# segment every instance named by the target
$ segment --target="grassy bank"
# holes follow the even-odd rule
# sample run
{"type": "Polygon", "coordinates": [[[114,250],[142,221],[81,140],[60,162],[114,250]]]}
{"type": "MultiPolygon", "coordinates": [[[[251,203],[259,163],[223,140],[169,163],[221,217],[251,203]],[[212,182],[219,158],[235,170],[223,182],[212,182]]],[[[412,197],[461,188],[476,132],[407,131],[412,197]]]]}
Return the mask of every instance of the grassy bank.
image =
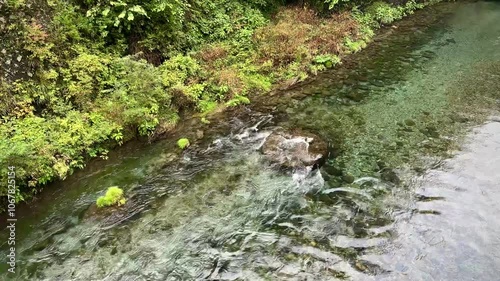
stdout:
{"type": "MultiPolygon", "coordinates": [[[[367,46],[377,29],[433,2],[417,3],[411,1],[398,6],[384,2],[357,1],[308,1],[303,5],[270,0],[239,1],[235,0],[194,1],[174,0],[146,1],[123,1],[11,0],[0,8],[2,41],[0,45],[3,72],[0,79],[0,111],[3,119],[0,128],[0,146],[1,180],[7,182],[7,166],[15,166],[18,189],[16,201],[28,200],[48,182],[67,177],[76,169],[82,168],[87,160],[94,157],[105,157],[109,149],[138,136],[154,138],[183,123],[179,116],[186,113],[199,115],[200,121],[210,127],[210,113],[227,107],[250,103],[252,96],[265,93],[277,88],[286,88],[341,62],[342,58],[367,46]]],[[[0,196],[6,196],[6,186],[0,188],[0,196]]]]}

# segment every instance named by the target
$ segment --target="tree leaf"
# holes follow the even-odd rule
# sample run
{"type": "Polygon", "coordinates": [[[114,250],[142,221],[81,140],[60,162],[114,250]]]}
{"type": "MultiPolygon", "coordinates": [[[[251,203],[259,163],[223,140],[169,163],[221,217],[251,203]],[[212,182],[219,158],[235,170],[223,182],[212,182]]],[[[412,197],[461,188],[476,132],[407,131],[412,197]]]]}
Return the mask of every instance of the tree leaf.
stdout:
{"type": "Polygon", "coordinates": [[[123,19],[125,17],[126,13],[126,12],[124,9],[118,16],[119,19],[123,19]]]}
{"type": "Polygon", "coordinates": [[[110,1],[110,5],[115,6],[127,6],[127,3],[125,3],[121,1],[115,2],[117,1],[110,1]]]}
{"type": "Polygon", "coordinates": [[[128,10],[134,12],[141,15],[147,16],[147,14],[145,10],[141,6],[137,5],[136,5],[131,8],[128,10]]]}

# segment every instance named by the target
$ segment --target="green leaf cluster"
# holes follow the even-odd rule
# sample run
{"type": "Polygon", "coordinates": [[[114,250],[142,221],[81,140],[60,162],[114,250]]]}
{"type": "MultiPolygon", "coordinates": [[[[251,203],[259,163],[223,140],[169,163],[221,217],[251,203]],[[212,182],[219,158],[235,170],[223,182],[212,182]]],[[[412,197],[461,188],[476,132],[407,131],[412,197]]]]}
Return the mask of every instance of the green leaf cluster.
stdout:
{"type": "Polygon", "coordinates": [[[336,65],[341,63],[341,59],[337,56],[336,55],[332,55],[326,54],[328,55],[320,55],[316,56],[313,60],[313,63],[322,65],[326,67],[326,68],[330,68],[336,65]]]}

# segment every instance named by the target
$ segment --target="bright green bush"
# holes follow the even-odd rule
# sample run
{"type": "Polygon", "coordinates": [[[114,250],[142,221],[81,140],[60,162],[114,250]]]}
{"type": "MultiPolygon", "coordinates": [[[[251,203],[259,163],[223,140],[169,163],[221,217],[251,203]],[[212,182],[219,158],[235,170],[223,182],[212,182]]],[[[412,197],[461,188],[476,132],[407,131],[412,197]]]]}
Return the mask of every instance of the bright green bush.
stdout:
{"type": "Polygon", "coordinates": [[[3,152],[0,156],[0,163],[3,169],[10,165],[16,167],[16,175],[20,188],[28,186],[36,193],[35,186],[43,185],[57,178],[63,179],[75,169],[84,167],[86,157],[104,156],[107,150],[100,144],[114,137],[116,142],[121,139],[121,127],[96,113],[88,114],[83,114],[77,111],[69,111],[65,117],[47,118],[32,116],[21,119],[10,118],[4,121],[0,128],[0,148],[3,152]]]}
{"type": "Polygon", "coordinates": [[[380,1],[375,2],[366,8],[365,15],[367,23],[374,23],[389,24],[395,21],[400,19],[408,14],[412,14],[414,10],[423,8],[426,5],[422,3],[417,3],[413,0],[408,2],[402,6],[395,6],[390,4],[386,2],[380,1]]]}
{"type": "Polygon", "coordinates": [[[149,32],[154,32],[158,27],[173,33],[181,27],[187,5],[186,1],[180,0],[139,1],[135,0],[101,1],[89,0],[82,3],[82,7],[88,7],[86,15],[94,24],[102,37],[115,37],[110,39],[116,39],[130,32],[136,32],[142,30],[149,32]]]}
{"type": "Polygon", "coordinates": [[[193,78],[200,74],[201,68],[196,60],[190,56],[179,54],[165,61],[159,68],[161,72],[161,76],[164,87],[172,88],[186,84],[187,79],[193,78]]]}
{"type": "Polygon", "coordinates": [[[400,8],[394,7],[390,4],[382,1],[379,1],[374,3],[367,8],[367,13],[371,15],[377,22],[384,24],[389,24],[394,21],[403,17],[404,10],[400,8]]]}
{"type": "MultiPolygon", "coordinates": [[[[111,73],[110,73],[109,69],[112,59],[109,55],[98,53],[100,54],[93,54],[85,53],[83,51],[76,57],[68,62],[68,67],[60,70],[64,80],[67,84],[67,93],[63,96],[67,100],[71,100],[74,105],[82,109],[89,109],[93,107],[93,104],[98,95],[98,93],[105,89],[106,85],[109,81],[111,73]]],[[[59,74],[53,69],[49,71],[55,76],[59,74]]]]}
{"type": "Polygon", "coordinates": [[[97,110],[123,127],[129,128],[133,128],[132,135],[137,132],[141,135],[150,135],[160,123],[174,124],[177,119],[176,109],[171,106],[171,96],[169,91],[164,85],[162,81],[162,69],[154,66],[143,61],[136,61],[129,57],[126,57],[115,60],[110,67],[112,71],[112,76],[107,83],[108,89],[103,90],[95,102],[97,106],[97,110]]]}
{"type": "Polygon", "coordinates": [[[125,199],[123,190],[121,189],[117,186],[113,186],[108,188],[104,196],[100,196],[96,201],[96,204],[98,208],[113,206],[120,206],[125,204],[126,203],[126,199],[125,199]]]}

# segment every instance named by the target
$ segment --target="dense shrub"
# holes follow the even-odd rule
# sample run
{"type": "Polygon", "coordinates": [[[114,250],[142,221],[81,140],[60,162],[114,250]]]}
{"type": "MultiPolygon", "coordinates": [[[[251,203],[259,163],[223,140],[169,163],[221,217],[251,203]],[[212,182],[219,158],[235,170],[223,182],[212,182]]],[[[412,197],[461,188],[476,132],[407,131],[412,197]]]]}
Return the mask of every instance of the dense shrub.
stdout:
{"type": "Polygon", "coordinates": [[[161,69],[155,67],[143,61],[136,61],[127,57],[116,60],[111,68],[113,75],[110,82],[110,88],[101,92],[100,97],[96,100],[97,110],[104,113],[109,119],[114,121],[122,126],[132,130],[133,134],[138,130],[139,135],[146,135],[151,134],[160,123],[175,123],[178,118],[175,110],[171,106],[171,96],[167,88],[163,85],[161,69]]]}
{"type": "Polygon", "coordinates": [[[285,9],[278,14],[274,23],[257,30],[254,38],[260,61],[264,64],[269,64],[280,71],[275,74],[277,81],[298,80],[304,80],[309,74],[313,74],[327,66],[322,63],[317,63],[323,58],[331,58],[332,66],[340,62],[338,57],[345,52],[344,38],[349,37],[357,38],[360,34],[358,22],[348,13],[335,14],[324,17],[319,17],[314,10],[299,8],[285,9]]]}
{"type": "Polygon", "coordinates": [[[419,9],[424,7],[426,5],[423,3],[417,3],[413,0],[411,0],[400,6],[396,6],[386,2],[381,1],[377,1],[368,6],[363,13],[357,11],[358,19],[364,24],[373,27],[377,27],[381,24],[389,24],[409,14],[413,13],[414,10],[419,9]]]}
{"type": "Polygon", "coordinates": [[[6,174],[7,165],[15,166],[17,179],[20,186],[27,185],[36,193],[35,186],[44,184],[55,178],[64,179],[73,169],[83,167],[85,156],[92,157],[99,155],[105,155],[107,151],[99,144],[111,139],[121,140],[120,127],[97,113],[81,113],[77,111],[71,111],[64,117],[58,117],[46,118],[31,116],[20,119],[13,118],[5,119],[0,127],[0,148],[3,152],[0,156],[0,163],[2,163],[2,173],[6,174]]]}

